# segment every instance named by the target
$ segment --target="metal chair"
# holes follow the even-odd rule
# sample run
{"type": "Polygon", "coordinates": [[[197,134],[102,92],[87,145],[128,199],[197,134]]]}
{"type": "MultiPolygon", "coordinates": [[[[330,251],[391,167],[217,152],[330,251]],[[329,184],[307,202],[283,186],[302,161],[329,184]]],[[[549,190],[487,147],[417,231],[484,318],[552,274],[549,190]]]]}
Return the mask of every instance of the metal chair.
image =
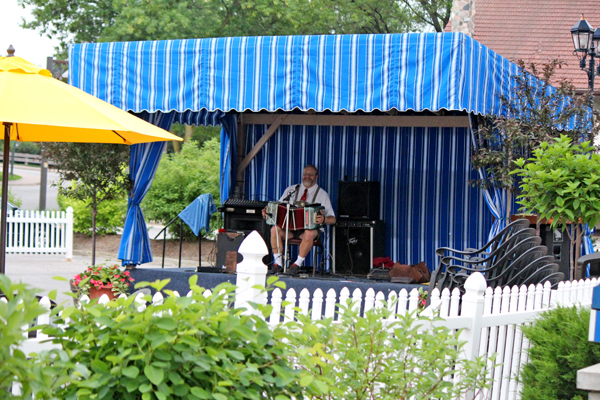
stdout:
{"type": "Polygon", "coordinates": [[[547,255],[540,258],[536,259],[529,264],[522,268],[514,275],[507,281],[506,286],[521,286],[525,280],[529,277],[539,269],[549,264],[552,264],[555,260],[553,255],[547,255]]]}
{"type": "Polygon", "coordinates": [[[460,289],[461,293],[464,292],[464,284],[469,275],[474,272],[479,272],[483,274],[490,287],[503,286],[517,271],[533,261],[536,257],[540,258],[546,255],[547,248],[540,246],[541,238],[537,236],[531,236],[533,230],[529,228],[518,231],[507,238],[486,258],[475,257],[471,259],[447,256],[440,261],[440,267],[433,272],[429,290],[430,292],[437,286],[440,291],[446,288],[451,290],[456,287],[460,289]],[[458,264],[449,264],[457,260],[458,264]]]}
{"type": "MultiPolygon", "coordinates": [[[[530,229],[529,233],[531,234],[530,222],[526,219],[519,219],[510,224],[503,229],[487,243],[479,249],[471,249],[459,250],[446,247],[441,247],[436,250],[436,254],[442,258],[446,257],[446,252],[453,253],[456,259],[472,259],[478,257],[485,259],[493,256],[501,245],[506,242],[508,238],[523,230],[530,229]]],[[[534,229],[532,235],[536,234],[534,229]]]]}
{"type": "MultiPolygon", "coordinates": [[[[321,255],[321,267],[325,266],[324,265],[324,247],[320,237],[316,237],[318,238],[313,241],[312,249],[313,257],[313,267],[312,276],[314,277],[316,273],[318,256],[321,255]]],[[[300,246],[302,239],[297,238],[288,239],[288,246],[300,246]]],[[[288,247],[288,261],[290,252],[288,247]]],[[[320,269],[323,271],[323,268],[320,269]]]]}

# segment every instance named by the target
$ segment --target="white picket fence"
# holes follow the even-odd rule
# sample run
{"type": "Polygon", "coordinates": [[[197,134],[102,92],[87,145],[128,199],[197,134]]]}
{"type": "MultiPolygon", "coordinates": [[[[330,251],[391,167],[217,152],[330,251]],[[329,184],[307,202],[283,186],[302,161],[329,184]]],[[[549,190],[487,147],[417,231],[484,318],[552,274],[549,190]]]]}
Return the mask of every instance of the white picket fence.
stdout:
{"type": "MultiPolygon", "coordinates": [[[[592,288],[600,283],[596,278],[570,282],[561,282],[554,291],[549,284],[525,287],[488,288],[482,274],[474,273],[466,280],[464,296],[456,289],[451,293],[447,288],[440,293],[436,288],[431,295],[431,306],[424,310],[420,315],[443,317],[433,324],[460,331],[460,339],[466,342],[462,356],[468,359],[496,354],[496,368],[491,368],[492,363],[488,358],[488,376],[494,381],[489,391],[479,393],[475,399],[510,400],[520,400],[520,387],[516,378],[521,367],[527,362],[529,343],[522,335],[521,326],[529,324],[541,313],[559,305],[566,306],[579,305],[588,308],[591,304],[592,288]]],[[[324,297],[323,290],[317,289],[312,294],[304,288],[298,296],[293,288],[284,293],[278,288],[273,291],[270,301],[274,309],[268,319],[269,323],[276,324],[296,318],[297,313],[310,314],[313,320],[331,317],[337,320],[336,304],[344,303],[349,299],[365,313],[375,307],[383,307],[386,300],[395,305],[394,311],[401,314],[418,310],[419,295],[417,288],[409,292],[405,289],[385,295],[381,292],[376,293],[371,287],[363,294],[358,288],[351,293],[346,287],[337,293],[331,288],[324,297]],[[290,302],[282,309],[282,300],[290,302]]],[[[253,312],[247,303],[252,302],[264,304],[269,300],[266,294],[253,286],[266,284],[267,267],[262,263],[262,257],[267,254],[266,245],[258,233],[254,232],[245,239],[239,250],[244,259],[237,267],[235,307],[243,307],[253,312]]],[[[39,337],[23,341],[22,347],[26,353],[37,351],[52,345],[40,343],[48,338],[39,337]]],[[[162,293],[155,293],[152,302],[163,302],[162,293]]],[[[103,296],[99,301],[106,304],[109,297],[103,296]]],[[[49,313],[50,302],[44,299],[44,303],[49,313]]],[[[46,314],[40,322],[49,321],[46,314]]]]}
{"type": "Polygon", "coordinates": [[[7,217],[7,230],[6,253],[21,254],[64,254],[67,260],[71,260],[73,252],[73,209],[69,206],[66,211],[41,211],[23,210],[9,211],[7,217]]]}

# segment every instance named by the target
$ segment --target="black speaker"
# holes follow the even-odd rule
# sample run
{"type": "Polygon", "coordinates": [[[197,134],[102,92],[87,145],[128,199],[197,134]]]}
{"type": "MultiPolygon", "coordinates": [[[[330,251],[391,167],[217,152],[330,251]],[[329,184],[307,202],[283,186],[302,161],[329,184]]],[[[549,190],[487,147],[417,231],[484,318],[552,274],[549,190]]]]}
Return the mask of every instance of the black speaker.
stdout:
{"type": "Polygon", "coordinates": [[[339,220],[334,227],[333,238],[333,257],[334,259],[333,270],[335,274],[352,275],[366,275],[371,271],[374,257],[381,257],[385,255],[385,225],[383,221],[377,220],[370,221],[358,220],[339,220]]]}
{"type": "MultiPolygon", "coordinates": [[[[542,239],[542,244],[548,248],[548,255],[554,255],[554,262],[559,265],[559,272],[564,272],[566,280],[570,279],[570,241],[566,232],[561,232],[559,229],[551,230],[549,224],[540,224],[540,236],[542,239]]],[[[535,228],[535,225],[531,226],[535,228]]]]}
{"type": "Polygon", "coordinates": [[[255,230],[260,234],[268,246],[270,242],[270,226],[266,224],[265,220],[262,218],[262,214],[248,214],[228,213],[224,213],[224,228],[227,230],[243,232],[247,235],[248,234],[255,230]]]}
{"type": "Polygon", "coordinates": [[[362,219],[377,220],[379,217],[380,183],[370,181],[366,182],[338,181],[338,212],[339,218],[362,219]]]}
{"type": "MultiPolygon", "coordinates": [[[[227,256],[227,252],[236,252],[235,258],[235,262],[238,263],[242,261],[242,256],[237,252],[246,235],[242,232],[219,232],[217,236],[217,243],[216,266],[218,268],[230,267],[232,260],[228,263],[227,256]]],[[[235,271],[229,271],[234,273],[235,271]]]]}

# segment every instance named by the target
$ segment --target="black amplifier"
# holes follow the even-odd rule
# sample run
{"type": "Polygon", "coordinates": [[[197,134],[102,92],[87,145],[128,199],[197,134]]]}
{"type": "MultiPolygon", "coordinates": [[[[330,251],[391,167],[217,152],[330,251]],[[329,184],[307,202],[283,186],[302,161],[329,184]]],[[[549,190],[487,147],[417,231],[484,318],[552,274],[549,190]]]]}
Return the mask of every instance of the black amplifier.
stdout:
{"type": "Polygon", "coordinates": [[[333,271],[335,274],[354,275],[368,275],[373,266],[373,258],[385,256],[385,225],[383,221],[379,220],[361,220],[339,219],[333,229],[333,271]]]}
{"type": "Polygon", "coordinates": [[[262,216],[262,209],[266,207],[267,202],[261,201],[241,199],[227,199],[223,205],[217,210],[223,212],[224,222],[224,229],[231,231],[236,231],[245,233],[246,235],[255,230],[261,235],[269,248],[270,236],[270,226],[267,225],[262,216]]]}

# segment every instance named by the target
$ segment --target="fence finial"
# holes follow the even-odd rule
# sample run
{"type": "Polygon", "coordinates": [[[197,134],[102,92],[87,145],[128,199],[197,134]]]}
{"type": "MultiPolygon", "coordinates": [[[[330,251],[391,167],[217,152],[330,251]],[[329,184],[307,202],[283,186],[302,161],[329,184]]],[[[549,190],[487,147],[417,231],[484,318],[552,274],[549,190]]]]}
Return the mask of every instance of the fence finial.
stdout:
{"type": "Polygon", "coordinates": [[[253,287],[258,285],[264,287],[266,283],[267,266],[262,261],[263,257],[268,254],[268,249],[265,242],[257,231],[252,231],[244,240],[237,251],[243,256],[243,261],[236,266],[236,286],[237,284],[236,292],[235,307],[250,310],[249,302],[253,302],[262,304],[266,304],[267,298],[266,293],[253,287]]]}

